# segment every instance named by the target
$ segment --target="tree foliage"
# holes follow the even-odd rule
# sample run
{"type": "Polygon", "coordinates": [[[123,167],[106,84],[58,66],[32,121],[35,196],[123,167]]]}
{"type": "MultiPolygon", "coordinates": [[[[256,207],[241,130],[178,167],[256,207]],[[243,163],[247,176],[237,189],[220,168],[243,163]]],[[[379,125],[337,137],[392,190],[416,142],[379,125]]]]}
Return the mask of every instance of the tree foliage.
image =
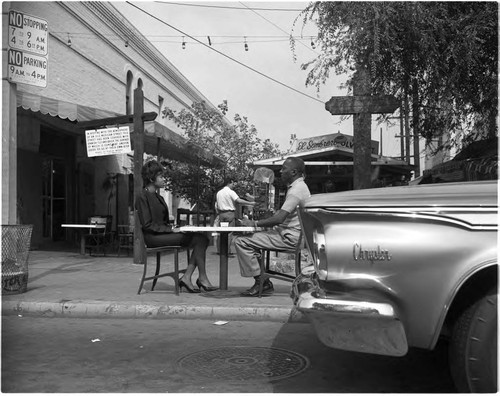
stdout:
{"type": "Polygon", "coordinates": [[[224,162],[224,166],[205,166],[174,161],[171,166],[167,168],[168,183],[167,188],[176,194],[186,199],[192,204],[199,202],[202,209],[213,209],[215,195],[218,190],[223,187],[225,178],[231,177],[238,181],[235,189],[241,196],[252,191],[252,181],[253,171],[248,164],[260,159],[281,155],[278,145],[273,143],[268,139],[262,140],[257,135],[257,130],[254,125],[249,124],[247,118],[238,114],[234,115],[234,124],[230,123],[225,116],[229,110],[226,100],[215,109],[204,102],[193,103],[190,109],[184,109],[177,111],[168,108],[163,111],[163,116],[173,121],[182,129],[184,136],[188,140],[188,144],[205,149],[224,162]]]}
{"type": "Polygon", "coordinates": [[[448,144],[455,145],[497,135],[498,67],[498,6],[496,2],[319,2],[311,3],[299,17],[304,25],[312,21],[319,27],[317,42],[322,48],[319,57],[301,66],[305,71],[310,68],[305,85],[314,85],[319,89],[329,77],[331,70],[337,74],[348,73],[351,77],[347,85],[352,91],[352,74],[358,64],[370,70],[372,95],[393,95],[409,104],[412,129],[429,142],[446,134],[454,137],[448,144]]]}

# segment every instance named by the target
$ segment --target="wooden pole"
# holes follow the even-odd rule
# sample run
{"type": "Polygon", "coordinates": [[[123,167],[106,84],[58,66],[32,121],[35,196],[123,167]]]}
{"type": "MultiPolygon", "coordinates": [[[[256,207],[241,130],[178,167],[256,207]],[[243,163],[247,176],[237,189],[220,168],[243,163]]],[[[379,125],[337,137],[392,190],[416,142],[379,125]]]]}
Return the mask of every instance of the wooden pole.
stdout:
{"type": "Polygon", "coordinates": [[[414,158],[415,172],[414,176],[415,178],[420,176],[420,160],[419,137],[419,115],[418,108],[419,104],[418,89],[416,82],[414,80],[413,84],[412,99],[413,99],[412,106],[413,131],[413,144],[414,158]]]}
{"type": "MultiPolygon", "coordinates": [[[[367,112],[360,112],[353,115],[353,179],[353,190],[371,188],[371,113],[367,112]]],[[[370,85],[369,74],[365,67],[358,65],[354,78],[353,85],[353,96],[368,96],[370,93],[370,85]]]]}
{"type": "Polygon", "coordinates": [[[405,94],[404,104],[405,124],[405,160],[409,165],[410,163],[411,154],[410,151],[410,136],[409,115],[409,108],[408,97],[406,93],[405,94]]]}
{"type": "MultiPolygon", "coordinates": [[[[144,123],[143,119],[144,111],[144,98],[142,89],[138,87],[134,91],[134,113],[133,117],[134,125],[134,132],[133,136],[134,146],[134,206],[135,209],[135,203],[141,193],[143,186],[141,174],[143,164],[144,146],[144,123]]],[[[146,261],[146,255],[141,226],[136,210],[134,210],[134,250],[134,264],[144,264],[146,261]]]]}
{"type": "Polygon", "coordinates": [[[403,162],[405,158],[405,151],[404,132],[404,126],[403,109],[401,105],[400,112],[400,149],[401,155],[400,157],[403,162]]]}
{"type": "Polygon", "coordinates": [[[381,127],[380,130],[380,149],[379,156],[382,157],[383,155],[383,132],[381,127]]]}

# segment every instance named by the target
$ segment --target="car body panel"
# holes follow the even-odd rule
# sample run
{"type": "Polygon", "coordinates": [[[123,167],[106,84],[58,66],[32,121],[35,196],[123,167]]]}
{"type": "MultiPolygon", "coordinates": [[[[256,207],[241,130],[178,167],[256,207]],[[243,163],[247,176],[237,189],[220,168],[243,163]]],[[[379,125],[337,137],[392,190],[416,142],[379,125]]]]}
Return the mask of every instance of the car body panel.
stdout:
{"type": "MultiPolygon", "coordinates": [[[[441,331],[447,311],[461,285],[477,271],[497,264],[497,181],[402,187],[394,187],[315,195],[308,199],[299,211],[306,242],[314,263],[314,272],[308,270],[308,275],[297,279],[293,287],[292,296],[298,310],[303,312],[313,323],[318,334],[322,332],[322,341],[328,339],[327,345],[337,348],[360,351],[360,341],[356,334],[356,319],[350,319],[348,326],[344,320],[350,312],[329,311],[327,316],[321,302],[326,306],[337,306],[338,301],[360,301],[366,306],[374,303],[385,304],[394,310],[389,325],[383,320],[358,316],[357,322],[360,329],[372,328],[374,347],[368,352],[387,354],[386,345],[399,345],[393,350],[397,356],[406,348],[400,346],[403,338],[410,347],[433,348],[441,331]],[[316,310],[307,307],[309,295],[320,300],[315,302],[316,310]],[[404,334],[398,334],[399,324],[404,334]],[[337,333],[336,337],[324,335],[337,333]],[[349,333],[354,336],[348,341],[349,333]],[[388,328],[395,332],[388,334],[388,328]],[[386,337],[382,342],[380,334],[386,337]]],[[[369,345],[369,335],[364,342],[369,345]]]]}

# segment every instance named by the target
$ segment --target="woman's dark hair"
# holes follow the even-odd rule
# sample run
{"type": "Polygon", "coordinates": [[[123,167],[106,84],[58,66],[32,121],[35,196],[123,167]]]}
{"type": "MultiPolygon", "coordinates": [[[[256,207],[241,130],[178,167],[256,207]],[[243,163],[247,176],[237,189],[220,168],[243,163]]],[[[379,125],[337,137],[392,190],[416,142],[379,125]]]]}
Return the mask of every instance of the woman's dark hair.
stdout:
{"type": "Polygon", "coordinates": [[[160,174],[164,172],[164,168],[162,166],[159,162],[155,160],[153,160],[146,162],[143,166],[141,172],[142,177],[144,186],[150,183],[154,182],[158,174],[160,174]]]}

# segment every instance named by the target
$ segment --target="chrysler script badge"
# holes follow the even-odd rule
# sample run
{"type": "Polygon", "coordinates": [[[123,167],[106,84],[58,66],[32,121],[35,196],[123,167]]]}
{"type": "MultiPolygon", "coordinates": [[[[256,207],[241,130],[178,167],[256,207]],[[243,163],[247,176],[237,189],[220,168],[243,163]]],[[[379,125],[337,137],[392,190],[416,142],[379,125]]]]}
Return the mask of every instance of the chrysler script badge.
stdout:
{"type": "Polygon", "coordinates": [[[359,243],[355,242],[353,246],[353,257],[355,261],[361,260],[372,261],[390,261],[392,258],[388,250],[381,248],[379,244],[376,248],[370,248],[366,249],[359,243]]]}

